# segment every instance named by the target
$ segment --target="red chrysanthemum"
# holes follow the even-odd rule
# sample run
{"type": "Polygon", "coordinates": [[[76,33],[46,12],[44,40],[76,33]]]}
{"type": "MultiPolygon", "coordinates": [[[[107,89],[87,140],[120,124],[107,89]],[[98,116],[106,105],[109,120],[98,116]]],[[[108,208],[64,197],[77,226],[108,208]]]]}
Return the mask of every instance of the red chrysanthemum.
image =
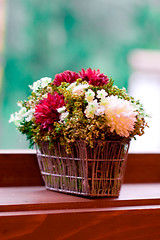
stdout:
{"type": "Polygon", "coordinates": [[[60,86],[62,82],[66,82],[71,84],[72,83],[74,82],[80,77],[78,73],[68,70],[64,71],[63,73],[57,74],[55,75],[54,82],[53,82],[56,86],[60,86]]]}
{"type": "Polygon", "coordinates": [[[96,72],[95,68],[93,71],[91,68],[89,68],[85,71],[82,67],[82,69],[80,73],[80,78],[81,78],[86,81],[90,84],[94,86],[102,86],[108,83],[109,82],[109,78],[105,75],[102,72],[101,74],[99,68],[96,72]]]}
{"type": "Polygon", "coordinates": [[[60,113],[56,110],[59,108],[64,106],[64,97],[56,92],[52,96],[49,92],[46,99],[45,97],[43,100],[42,99],[38,105],[36,105],[34,116],[35,116],[36,123],[40,123],[41,125],[41,129],[52,130],[53,128],[53,123],[59,121],[60,113]]]}

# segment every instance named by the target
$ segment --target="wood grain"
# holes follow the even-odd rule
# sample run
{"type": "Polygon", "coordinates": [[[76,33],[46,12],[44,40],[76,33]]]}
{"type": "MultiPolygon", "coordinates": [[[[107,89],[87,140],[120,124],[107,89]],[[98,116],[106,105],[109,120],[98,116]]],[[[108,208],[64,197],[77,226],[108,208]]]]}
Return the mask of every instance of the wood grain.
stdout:
{"type": "Polygon", "coordinates": [[[44,240],[62,240],[64,239],[77,240],[85,239],[90,240],[107,239],[118,240],[160,240],[160,154],[129,154],[124,182],[128,184],[123,184],[119,198],[113,198],[89,199],[45,190],[38,166],[35,153],[31,152],[8,153],[0,152],[0,240],[12,239],[13,240],[29,240],[33,239],[44,240]]]}
{"type": "Polygon", "coordinates": [[[90,240],[107,239],[118,240],[149,240],[153,239],[155,240],[159,240],[160,234],[160,223],[159,219],[160,213],[160,208],[154,209],[153,210],[151,206],[146,209],[142,209],[130,210],[131,209],[120,210],[120,211],[113,208],[109,210],[95,211],[87,211],[87,209],[82,210],[79,212],[73,211],[66,213],[65,211],[50,213],[43,214],[12,216],[0,217],[0,239],[5,240],[5,239],[20,240],[38,239],[39,240],[43,239],[48,240],[61,240],[65,239],[74,240],[80,240],[85,239],[90,240]]]}

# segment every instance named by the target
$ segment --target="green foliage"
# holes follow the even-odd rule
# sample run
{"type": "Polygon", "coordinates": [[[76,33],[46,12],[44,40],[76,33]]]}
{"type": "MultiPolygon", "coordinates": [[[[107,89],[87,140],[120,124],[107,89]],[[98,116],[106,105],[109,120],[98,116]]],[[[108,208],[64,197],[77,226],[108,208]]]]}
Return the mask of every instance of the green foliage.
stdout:
{"type": "Polygon", "coordinates": [[[35,129],[37,130],[32,121],[28,122],[23,121],[21,124],[20,128],[19,126],[18,129],[19,131],[26,136],[26,140],[29,141],[29,147],[32,148],[34,146],[35,142],[34,136],[35,134],[35,129]]]}

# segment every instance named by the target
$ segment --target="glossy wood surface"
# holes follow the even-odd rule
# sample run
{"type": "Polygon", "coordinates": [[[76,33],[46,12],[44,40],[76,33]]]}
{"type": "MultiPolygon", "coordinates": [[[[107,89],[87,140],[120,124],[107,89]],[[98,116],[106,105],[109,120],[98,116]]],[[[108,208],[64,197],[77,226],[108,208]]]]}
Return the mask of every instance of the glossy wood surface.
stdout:
{"type": "Polygon", "coordinates": [[[125,182],[122,186],[119,198],[109,198],[89,199],[50,191],[45,189],[38,167],[35,153],[32,152],[28,153],[17,152],[13,153],[0,153],[0,240],[60,240],[64,239],[75,240],[140,240],[160,240],[160,154],[129,154],[128,159],[125,177],[125,182]]]}
{"type": "Polygon", "coordinates": [[[118,210],[113,208],[109,210],[95,211],[91,211],[83,210],[78,212],[74,211],[68,211],[66,214],[65,210],[60,212],[48,213],[31,214],[15,216],[6,216],[0,217],[0,239],[3,240],[7,239],[18,240],[43,240],[41,239],[50,240],[60,240],[64,239],[73,240],[99,240],[97,239],[106,240],[159,240],[160,232],[160,223],[159,219],[160,213],[160,209],[149,208],[147,209],[134,209],[136,210],[124,209],[118,210]]]}
{"type": "Polygon", "coordinates": [[[68,209],[101,208],[118,207],[135,206],[156,205],[160,205],[160,183],[155,184],[123,184],[120,194],[119,198],[95,198],[91,199],[60,193],[47,190],[43,186],[35,187],[24,187],[0,188],[0,212],[26,211],[37,210],[57,210],[68,209]]]}
{"type": "Polygon", "coordinates": [[[17,240],[42,239],[48,240],[67,239],[79,240],[82,239],[93,239],[117,239],[130,240],[134,239],[145,240],[151,240],[149,239],[159,240],[160,234],[160,184],[124,184],[119,198],[113,199],[109,199],[105,198],[101,199],[88,199],[60,193],[48,191],[43,187],[31,187],[9,188],[0,188],[0,240],[11,239],[17,240]]]}

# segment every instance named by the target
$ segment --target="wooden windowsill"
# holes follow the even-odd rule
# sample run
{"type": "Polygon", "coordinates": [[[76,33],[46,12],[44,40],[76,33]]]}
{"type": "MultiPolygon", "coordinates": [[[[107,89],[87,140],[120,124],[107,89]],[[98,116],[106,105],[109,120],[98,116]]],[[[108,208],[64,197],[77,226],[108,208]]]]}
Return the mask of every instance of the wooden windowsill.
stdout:
{"type": "Polygon", "coordinates": [[[66,239],[77,240],[85,239],[90,240],[104,239],[121,240],[159,240],[160,232],[160,154],[158,153],[135,153],[129,153],[128,157],[125,177],[120,194],[119,198],[106,198],[90,199],[46,190],[43,183],[38,166],[35,152],[31,150],[30,152],[21,151],[17,152],[0,152],[0,239],[25,240],[35,239],[42,240],[66,239]]]}
{"type": "Polygon", "coordinates": [[[83,239],[92,240],[101,239],[138,240],[151,240],[149,239],[159,240],[160,232],[160,224],[159,220],[160,214],[160,183],[155,184],[123,184],[119,198],[109,198],[89,199],[46,190],[43,186],[34,187],[0,188],[0,239],[26,240],[33,239],[44,240],[64,239],[79,240],[83,239]]]}
{"type": "Polygon", "coordinates": [[[103,208],[107,209],[113,207],[113,208],[122,207],[135,207],[139,206],[160,205],[160,183],[155,184],[124,184],[123,183],[119,198],[92,198],[94,199],[83,197],[76,196],[47,190],[42,186],[28,187],[24,187],[0,188],[0,215],[6,212],[28,211],[49,210],[79,209],[93,208],[103,208]]]}

